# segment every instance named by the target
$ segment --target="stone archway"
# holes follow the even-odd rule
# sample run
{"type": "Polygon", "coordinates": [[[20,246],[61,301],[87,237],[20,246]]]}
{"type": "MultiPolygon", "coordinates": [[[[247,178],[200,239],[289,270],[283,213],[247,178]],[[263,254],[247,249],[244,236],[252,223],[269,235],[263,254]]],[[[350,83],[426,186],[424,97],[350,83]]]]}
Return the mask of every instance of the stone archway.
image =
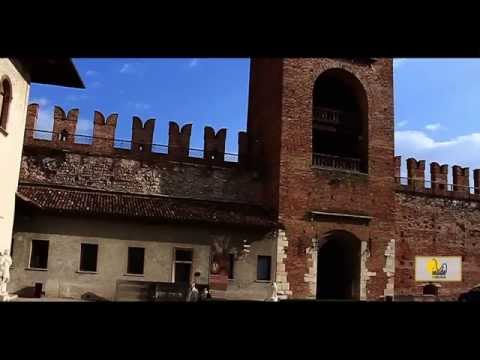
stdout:
{"type": "Polygon", "coordinates": [[[361,241],[354,235],[345,231],[331,231],[325,235],[321,241],[317,250],[316,298],[324,300],[328,299],[343,300],[360,300],[361,296],[361,241]]]}

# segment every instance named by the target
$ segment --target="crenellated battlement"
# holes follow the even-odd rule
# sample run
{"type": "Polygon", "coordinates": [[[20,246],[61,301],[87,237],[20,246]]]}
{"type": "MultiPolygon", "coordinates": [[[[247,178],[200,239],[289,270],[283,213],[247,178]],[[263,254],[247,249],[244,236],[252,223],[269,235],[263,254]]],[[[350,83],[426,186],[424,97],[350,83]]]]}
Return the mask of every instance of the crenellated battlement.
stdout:
{"type": "Polygon", "coordinates": [[[401,177],[401,156],[395,156],[395,180],[402,190],[439,196],[445,196],[466,199],[476,200],[480,201],[480,169],[474,169],[473,174],[474,187],[470,187],[470,171],[468,167],[463,167],[456,165],[452,165],[452,176],[453,182],[449,185],[448,180],[449,165],[445,164],[441,165],[436,162],[430,163],[430,181],[425,180],[425,160],[417,160],[413,158],[406,159],[407,169],[407,177],[401,177]]]}
{"type": "Polygon", "coordinates": [[[169,130],[168,145],[153,144],[153,136],[155,128],[155,118],[150,118],[144,122],[137,115],[132,118],[132,131],[131,140],[122,140],[114,138],[119,114],[113,113],[106,117],[99,111],[95,111],[93,117],[93,136],[76,135],[79,113],[79,109],[75,108],[71,109],[66,113],[60,106],[55,106],[53,118],[53,131],[42,131],[37,129],[39,105],[34,103],[28,105],[25,136],[25,146],[37,146],[54,149],[74,151],[110,156],[117,155],[124,157],[158,159],[231,166],[238,165],[247,166],[250,158],[248,151],[248,133],[240,132],[238,136],[239,155],[225,152],[225,145],[227,129],[223,128],[217,131],[208,125],[204,129],[204,149],[190,149],[190,142],[192,130],[192,124],[186,124],[181,127],[175,122],[169,121],[169,130]],[[36,137],[38,133],[51,134],[51,139],[43,139],[36,137]],[[89,141],[79,142],[75,140],[80,136],[89,141]]]}

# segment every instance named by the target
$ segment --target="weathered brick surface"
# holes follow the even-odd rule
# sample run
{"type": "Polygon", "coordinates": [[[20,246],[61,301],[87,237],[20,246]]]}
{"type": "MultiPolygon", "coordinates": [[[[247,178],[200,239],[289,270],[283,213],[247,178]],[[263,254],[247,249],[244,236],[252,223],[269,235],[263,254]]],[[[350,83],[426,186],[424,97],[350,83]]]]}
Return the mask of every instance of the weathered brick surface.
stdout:
{"type": "Polygon", "coordinates": [[[425,183],[425,161],[423,160],[418,161],[412,157],[407,160],[407,170],[408,182],[409,186],[413,187],[421,192],[423,190],[425,183]]]}
{"type": "Polygon", "coordinates": [[[141,119],[135,116],[132,120],[132,135],[131,140],[116,139],[115,136],[118,114],[111,114],[107,118],[99,111],[94,112],[94,128],[93,137],[82,135],[82,141],[76,141],[76,127],[79,111],[75,109],[70,110],[67,116],[61,107],[55,106],[53,132],[43,132],[41,137],[35,135],[36,124],[38,120],[39,108],[38,104],[29,104],[27,111],[26,127],[24,143],[27,147],[35,147],[49,149],[59,149],[86,154],[101,155],[155,161],[184,161],[192,163],[234,167],[241,161],[243,167],[254,163],[250,154],[248,136],[245,132],[240,132],[238,136],[239,148],[239,156],[237,160],[233,154],[225,154],[226,129],[221,129],[217,132],[212,128],[207,126],[204,130],[204,150],[189,148],[192,129],[192,124],[185,125],[181,128],[174,122],[169,122],[169,135],[168,144],[153,144],[153,136],[155,128],[155,119],[150,119],[143,123],[141,119]],[[67,132],[65,141],[60,141],[63,130],[67,132]],[[199,156],[199,152],[204,156],[199,156]]]}
{"type": "Polygon", "coordinates": [[[192,125],[190,124],[185,125],[180,129],[178,124],[174,122],[169,122],[169,145],[168,152],[171,157],[178,159],[185,159],[188,157],[190,145],[190,141],[192,125]]]}
{"type": "Polygon", "coordinates": [[[469,191],[469,168],[463,168],[457,165],[452,166],[453,182],[453,190],[461,193],[463,192],[464,193],[469,191]]]}
{"type": "MultiPolygon", "coordinates": [[[[301,250],[296,252],[303,255],[305,245],[312,236],[320,236],[330,230],[339,229],[348,230],[361,240],[372,242],[371,255],[367,264],[369,271],[377,272],[377,276],[369,280],[367,291],[367,298],[376,298],[383,295],[386,279],[382,271],[384,264],[384,253],[387,243],[393,236],[393,211],[394,199],[392,190],[394,170],[393,141],[392,70],[390,61],[382,60],[371,66],[330,59],[286,59],[284,65],[283,88],[281,165],[280,174],[280,217],[287,225],[287,233],[291,247],[301,250]],[[368,176],[355,175],[312,168],[312,98],[314,82],[321,73],[332,68],[341,68],[356,76],[361,83],[366,93],[368,102],[368,139],[369,147],[368,176]],[[309,222],[304,220],[306,213],[312,210],[370,215],[374,218],[369,225],[356,225],[337,222],[314,223],[315,231],[307,231],[309,222]]],[[[302,277],[309,270],[304,256],[298,256],[292,250],[292,257],[288,259],[287,267],[294,296],[307,296],[308,289],[302,277]]]]}
{"type": "Polygon", "coordinates": [[[224,159],[225,147],[225,143],[227,131],[226,129],[221,129],[216,133],[212,127],[208,126],[204,128],[204,158],[211,161],[223,163],[224,159]]]}
{"type": "Polygon", "coordinates": [[[261,60],[252,67],[252,78],[258,81],[251,83],[251,98],[255,96],[250,114],[248,131],[254,141],[271,136],[271,140],[264,140],[263,147],[264,160],[269,162],[267,173],[271,182],[267,197],[278,210],[280,220],[285,226],[289,244],[286,265],[290,287],[294,297],[310,297],[311,288],[305,280],[311,266],[311,260],[305,253],[313,237],[334,229],[347,229],[362,240],[372,242],[372,253],[368,262],[368,270],[379,272],[377,276],[369,280],[368,299],[383,295],[386,279],[382,272],[385,249],[389,240],[393,237],[394,177],[392,73],[391,60],[380,60],[371,66],[348,61],[329,59],[285,59],[261,60]],[[312,168],[312,97],[315,80],[325,71],[333,68],[342,68],[357,77],[365,90],[368,102],[368,171],[369,175],[357,175],[335,171],[328,171],[312,168]],[[310,222],[306,215],[313,210],[371,215],[373,219],[369,225],[357,225],[332,221],[310,222]],[[258,82],[268,83],[271,93],[267,92],[258,82]],[[269,111],[281,103],[281,113],[269,111]],[[275,141],[278,134],[281,143],[275,141]]]}
{"type": "Polygon", "coordinates": [[[47,154],[35,153],[35,148],[23,154],[20,181],[72,186],[114,191],[151,194],[157,194],[204,199],[246,202],[258,204],[261,198],[261,184],[251,173],[237,167],[227,168],[166,161],[160,163],[156,162],[145,162],[140,160],[88,155],[76,153],[58,151],[47,154]]]}
{"type": "Polygon", "coordinates": [[[111,114],[106,118],[100,111],[94,111],[94,125],[93,134],[92,145],[97,152],[103,152],[113,148],[115,135],[116,126],[117,124],[118,114],[111,114]]]}
{"type": "Polygon", "coordinates": [[[78,122],[79,109],[70,109],[66,115],[65,112],[61,107],[55,105],[54,112],[54,118],[53,131],[57,136],[54,137],[54,142],[58,142],[63,141],[70,144],[74,142],[74,136],[76,132],[77,120],[78,122]],[[64,139],[60,138],[65,133],[64,139]]]}
{"type": "Polygon", "coordinates": [[[282,87],[283,59],[268,59],[260,58],[251,60],[250,77],[249,103],[247,128],[250,159],[250,165],[260,173],[264,185],[263,194],[263,200],[266,206],[274,212],[278,214],[279,178],[281,135],[282,87]]]}
{"type": "Polygon", "coordinates": [[[463,282],[442,283],[438,295],[455,299],[461,293],[480,283],[480,201],[459,200],[442,197],[437,197],[408,192],[396,192],[395,230],[397,242],[396,251],[396,266],[395,289],[396,295],[422,295],[422,283],[416,283],[414,271],[415,263],[415,256],[462,256],[463,266],[463,282]]]}

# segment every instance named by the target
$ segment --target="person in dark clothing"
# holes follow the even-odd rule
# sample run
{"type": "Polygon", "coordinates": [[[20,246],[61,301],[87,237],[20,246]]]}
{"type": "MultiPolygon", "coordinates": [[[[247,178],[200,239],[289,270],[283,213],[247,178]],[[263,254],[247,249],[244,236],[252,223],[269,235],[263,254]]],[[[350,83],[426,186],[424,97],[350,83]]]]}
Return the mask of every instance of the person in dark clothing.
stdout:
{"type": "Polygon", "coordinates": [[[206,300],[211,299],[211,296],[208,286],[204,288],[201,296],[201,300],[206,300]]]}

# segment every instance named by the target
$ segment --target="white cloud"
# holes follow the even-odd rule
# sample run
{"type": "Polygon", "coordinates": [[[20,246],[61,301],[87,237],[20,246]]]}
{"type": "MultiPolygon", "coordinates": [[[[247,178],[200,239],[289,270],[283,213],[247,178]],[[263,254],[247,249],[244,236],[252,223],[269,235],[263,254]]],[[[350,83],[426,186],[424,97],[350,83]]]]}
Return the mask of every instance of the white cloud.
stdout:
{"type": "Polygon", "coordinates": [[[397,127],[400,128],[401,128],[407,125],[408,123],[408,121],[404,120],[405,121],[400,121],[397,123],[397,127]]]}
{"type": "Polygon", "coordinates": [[[194,58],[196,59],[193,59],[190,61],[188,66],[190,67],[188,68],[192,68],[197,66],[198,64],[198,59],[194,58]]]}
{"type": "Polygon", "coordinates": [[[145,76],[146,71],[148,67],[146,63],[141,61],[136,61],[129,63],[125,63],[120,67],[119,72],[122,74],[129,75],[133,75],[141,77],[145,76]]]}
{"type": "Polygon", "coordinates": [[[50,103],[50,100],[44,97],[40,97],[42,98],[34,98],[30,100],[30,103],[34,103],[39,104],[42,108],[50,103]]]}
{"type": "MultiPolygon", "coordinates": [[[[413,157],[419,160],[427,160],[426,178],[429,179],[429,167],[428,163],[437,162],[440,164],[448,164],[449,166],[458,165],[465,167],[470,167],[472,176],[473,169],[480,168],[480,133],[473,133],[456,137],[443,141],[437,141],[422,131],[405,130],[405,131],[395,131],[395,154],[403,156],[402,165],[402,174],[404,174],[405,166],[405,158],[413,157]]],[[[450,169],[450,183],[451,181],[451,167],[450,169]]]]}
{"type": "Polygon", "coordinates": [[[98,88],[102,86],[102,83],[100,81],[96,81],[94,82],[89,86],[92,88],[98,88]]]}
{"type": "Polygon", "coordinates": [[[87,70],[86,72],[86,76],[94,76],[98,75],[98,72],[94,70],[87,70]]]}
{"type": "Polygon", "coordinates": [[[120,70],[120,73],[128,74],[132,74],[136,72],[134,67],[133,65],[129,63],[124,63],[126,64],[123,64],[120,70]]]}
{"type": "Polygon", "coordinates": [[[431,124],[427,124],[425,127],[426,130],[431,131],[436,131],[440,130],[445,129],[440,123],[433,123],[431,124]]]}

